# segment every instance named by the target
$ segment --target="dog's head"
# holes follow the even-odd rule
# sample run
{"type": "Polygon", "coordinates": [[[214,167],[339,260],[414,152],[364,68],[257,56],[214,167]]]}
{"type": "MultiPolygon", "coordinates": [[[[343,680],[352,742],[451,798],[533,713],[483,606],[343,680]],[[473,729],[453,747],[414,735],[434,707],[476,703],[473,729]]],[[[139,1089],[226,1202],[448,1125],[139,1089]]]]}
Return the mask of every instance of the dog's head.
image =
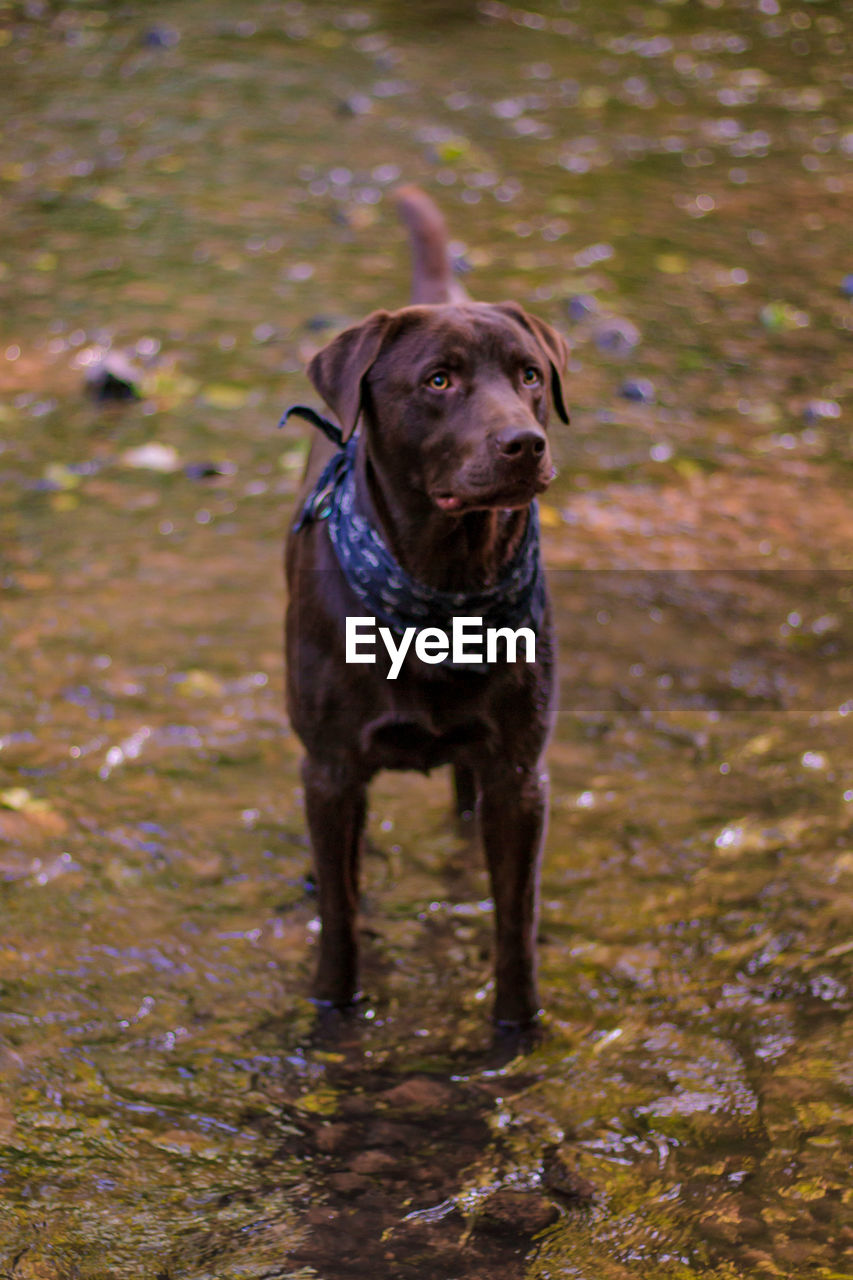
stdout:
{"type": "Polygon", "coordinates": [[[390,471],[398,482],[425,493],[440,510],[454,514],[482,508],[524,506],[551,481],[553,470],[547,436],[550,406],[567,423],[561,375],[569,353],[566,342],[556,331],[515,304],[466,303],[457,305],[415,306],[393,312],[379,311],[338,336],[312,359],[307,369],[314,386],[339,419],[347,439],[361,419],[373,460],[382,471],[390,471]]]}

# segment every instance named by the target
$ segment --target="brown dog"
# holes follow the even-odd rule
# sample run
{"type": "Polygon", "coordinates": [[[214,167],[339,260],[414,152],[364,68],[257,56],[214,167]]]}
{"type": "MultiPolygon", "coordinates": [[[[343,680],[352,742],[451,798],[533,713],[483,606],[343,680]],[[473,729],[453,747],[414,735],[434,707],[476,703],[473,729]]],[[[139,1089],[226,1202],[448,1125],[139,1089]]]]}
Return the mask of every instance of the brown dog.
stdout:
{"type": "Polygon", "coordinates": [[[413,243],[415,304],[394,312],[378,311],[337,337],[308,364],[310,380],[340,422],[341,446],[361,427],[345,449],[323,444],[312,449],[299,514],[288,539],[287,685],[290,719],[306,750],[303,778],[322,923],[314,996],[319,1003],[342,1007],[356,998],[358,880],[368,781],[379,770],[454,766],[458,808],[477,810],[491,881],[496,921],[495,1020],[522,1026],[536,1017],[535,953],[538,865],[546,818],[546,777],[541,763],[554,707],[552,625],[538,558],[538,528],[532,501],[553,477],[547,434],[549,402],[567,423],[560,380],[568,349],[559,334],[514,303],[470,303],[452,278],[443,219],[432,202],[416,188],[404,188],[398,197],[413,243]],[[506,659],[483,663],[470,649],[450,652],[429,629],[403,654],[403,633],[450,623],[456,617],[488,619],[513,631],[522,623],[535,638],[535,661],[523,661],[507,642],[506,659]],[[375,616],[389,655],[377,638],[370,666],[369,623],[375,616]],[[361,648],[348,650],[350,619],[359,619],[361,648]]]}

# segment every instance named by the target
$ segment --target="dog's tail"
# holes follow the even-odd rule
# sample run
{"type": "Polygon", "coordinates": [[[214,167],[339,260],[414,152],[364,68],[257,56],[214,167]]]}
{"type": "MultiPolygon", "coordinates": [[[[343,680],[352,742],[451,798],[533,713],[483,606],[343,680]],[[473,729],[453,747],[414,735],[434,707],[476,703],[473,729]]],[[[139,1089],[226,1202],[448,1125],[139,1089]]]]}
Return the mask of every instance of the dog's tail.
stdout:
{"type": "Polygon", "coordinates": [[[416,185],[405,185],[396,190],[397,205],[400,215],[408,230],[412,256],[412,304],[438,304],[465,301],[468,296],[464,288],[455,278],[450,255],[448,231],[443,216],[434,201],[416,185]]]}

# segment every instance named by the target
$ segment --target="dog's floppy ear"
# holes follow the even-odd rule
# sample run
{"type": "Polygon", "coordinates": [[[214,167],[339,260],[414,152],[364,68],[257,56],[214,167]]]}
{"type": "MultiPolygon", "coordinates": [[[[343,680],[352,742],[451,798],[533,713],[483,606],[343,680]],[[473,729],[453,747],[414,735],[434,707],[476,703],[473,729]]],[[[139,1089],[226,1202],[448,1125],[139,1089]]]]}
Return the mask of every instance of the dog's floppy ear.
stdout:
{"type": "Polygon", "coordinates": [[[569,415],[565,405],[563,390],[562,376],[569,357],[569,346],[565,339],[551,326],[526,312],[521,306],[513,302],[498,304],[498,308],[516,320],[535,337],[550,365],[551,373],[551,390],[554,407],[558,415],[564,423],[569,423],[569,415]]]}
{"type": "Polygon", "coordinates": [[[375,311],[359,324],[345,330],[314,356],[308,365],[307,372],[312,384],[338,419],[342,428],[344,442],[350,437],[356,426],[362,408],[363,390],[363,379],[378,356],[389,329],[393,314],[386,311],[375,311]]]}

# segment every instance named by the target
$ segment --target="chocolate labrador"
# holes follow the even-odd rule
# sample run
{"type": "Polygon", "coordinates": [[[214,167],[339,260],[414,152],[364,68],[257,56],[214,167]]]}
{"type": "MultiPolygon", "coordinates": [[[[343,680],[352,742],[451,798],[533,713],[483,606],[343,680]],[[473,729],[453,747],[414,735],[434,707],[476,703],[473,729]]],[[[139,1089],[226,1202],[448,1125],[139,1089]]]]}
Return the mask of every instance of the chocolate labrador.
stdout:
{"type": "Polygon", "coordinates": [[[444,221],[434,203],[418,188],[402,188],[397,197],[413,243],[413,306],[375,312],[328,343],[309,363],[308,376],[340,426],[299,405],[294,408],[330,436],[313,447],[287,550],[287,698],[292,723],[306,750],[303,775],[322,926],[313,996],[321,1005],[344,1006],[357,998],[359,871],[368,782],[378,770],[453,766],[458,809],[476,810],[491,882],[496,928],[494,1018],[500,1024],[524,1026],[539,1012],[535,974],[538,867],[546,819],[547,778],[542,763],[554,706],[554,651],[551,618],[540,563],[535,497],[554,477],[547,432],[551,410],[568,423],[560,380],[568,349],[561,335],[514,303],[487,304],[469,301],[452,276],[444,221]]]}

